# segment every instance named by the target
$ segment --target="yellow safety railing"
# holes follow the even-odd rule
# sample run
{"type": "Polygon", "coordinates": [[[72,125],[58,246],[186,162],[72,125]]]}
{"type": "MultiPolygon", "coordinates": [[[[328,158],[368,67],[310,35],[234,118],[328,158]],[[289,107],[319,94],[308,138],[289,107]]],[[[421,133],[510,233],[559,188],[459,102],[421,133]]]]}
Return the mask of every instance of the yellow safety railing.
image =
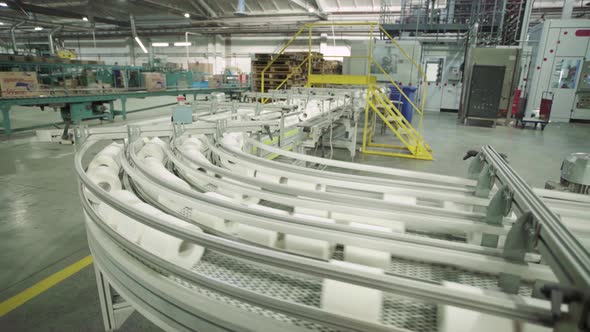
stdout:
{"type": "MultiPolygon", "coordinates": [[[[426,81],[426,74],[420,66],[380,24],[371,22],[325,22],[323,23],[308,23],[303,25],[291,39],[282,48],[276,56],[266,66],[261,73],[261,91],[265,93],[265,74],[272,65],[293,43],[307,28],[308,32],[308,56],[294,69],[298,71],[303,65],[307,64],[307,86],[313,86],[313,84],[345,84],[356,85],[361,84],[367,86],[367,103],[365,107],[365,125],[363,137],[363,153],[390,155],[432,160],[431,149],[425,142],[421,134],[423,126],[423,119],[426,95],[426,89],[424,85],[426,81]],[[313,59],[322,55],[312,55],[312,35],[314,27],[332,27],[336,26],[368,26],[369,47],[367,56],[351,56],[347,58],[367,59],[366,79],[359,79],[364,75],[342,75],[338,77],[331,75],[314,74],[312,66],[313,59]],[[416,68],[419,75],[418,84],[422,86],[422,94],[420,107],[413,102],[396,82],[373,57],[373,32],[380,32],[390,40],[412,64],[416,68]],[[396,106],[379,90],[375,78],[371,73],[372,64],[385,76],[391,85],[395,87],[404,98],[404,102],[408,102],[412,109],[419,117],[419,123],[418,130],[407,120],[396,106]],[[382,119],[405,146],[374,143],[373,136],[375,129],[373,124],[368,128],[370,111],[374,112],[371,117],[375,118],[375,114],[382,119]],[[375,147],[405,149],[409,151],[411,155],[368,150],[366,146],[375,147]],[[390,123],[390,119],[395,123],[395,127],[390,123]]],[[[292,72],[274,89],[277,90],[284,86],[296,72],[292,72]]],[[[264,103],[269,99],[263,99],[264,103]]]]}

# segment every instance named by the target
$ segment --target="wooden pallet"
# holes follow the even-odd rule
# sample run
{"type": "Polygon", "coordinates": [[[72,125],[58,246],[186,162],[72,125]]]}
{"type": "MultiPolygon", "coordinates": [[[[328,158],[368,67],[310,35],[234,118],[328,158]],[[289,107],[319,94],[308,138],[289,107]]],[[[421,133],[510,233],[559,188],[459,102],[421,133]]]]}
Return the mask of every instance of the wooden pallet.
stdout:
{"type": "MultiPolygon", "coordinates": [[[[301,65],[303,61],[309,56],[308,52],[287,52],[278,56],[275,54],[257,53],[252,61],[252,77],[255,91],[260,91],[261,85],[262,72],[264,71],[264,80],[265,90],[269,91],[278,88],[280,84],[282,88],[287,88],[304,86],[307,82],[307,74],[309,66],[308,64],[301,65]],[[275,59],[271,66],[267,67],[272,60],[275,59]]],[[[312,52],[313,57],[311,63],[312,73],[322,74],[324,61],[321,53],[316,52],[312,52]]]]}

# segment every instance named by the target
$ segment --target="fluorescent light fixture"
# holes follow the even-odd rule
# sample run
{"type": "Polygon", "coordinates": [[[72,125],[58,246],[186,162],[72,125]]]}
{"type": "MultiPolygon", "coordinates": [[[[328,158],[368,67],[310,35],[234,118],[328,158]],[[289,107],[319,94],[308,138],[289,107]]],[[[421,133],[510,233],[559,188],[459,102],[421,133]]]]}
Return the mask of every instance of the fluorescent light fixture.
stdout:
{"type": "Polygon", "coordinates": [[[153,42],[151,45],[154,47],[168,47],[169,45],[169,43],[165,42],[153,42]]]}
{"type": "Polygon", "coordinates": [[[5,2],[0,2],[0,7],[8,7],[8,4],[5,2]]]}
{"type": "Polygon", "coordinates": [[[191,46],[192,44],[192,42],[174,42],[174,46],[191,46]]]}
{"type": "Polygon", "coordinates": [[[186,18],[190,18],[190,14],[188,13],[184,13],[184,17],[186,18]]]}
{"type": "Polygon", "coordinates": [[[4,22],[0,22],[0,25],[4,25],[4,22]]]}
{"type": "Polygon", "coordinates": [[[309,7],[308,10],[309,13],[311,13],[315,12],[315,8],[311,7],[309,7]]]}
{"type": "Polygon", "coordinates": [[[43,30],[43,27],[38,26],[34,28],[35,31],[39,31],[43,30]]]}
{"type": "Polygon", "coordinates": [[[140,37],[135,37],[136,42],[138,43],[141,48],[143,52],[147,54],[148,52],[148,51],[143,44],[139,38],[140,37]]]}
{"type": "Polygon", "coordinates": [[[82,17],[83,22],[84,21],[88,21],[88,18],[86,17],[82,17]]]}

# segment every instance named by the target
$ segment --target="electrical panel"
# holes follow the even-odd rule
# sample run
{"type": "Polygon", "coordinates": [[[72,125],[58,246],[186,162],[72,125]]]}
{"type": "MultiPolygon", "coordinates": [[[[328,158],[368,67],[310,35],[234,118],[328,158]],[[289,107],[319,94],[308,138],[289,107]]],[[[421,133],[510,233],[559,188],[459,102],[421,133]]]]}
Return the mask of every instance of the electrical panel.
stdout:
{"type": "Polygon", "coordinates": [[[580,82],[579,82],[577,91],[580,92],[590,92],[590,61],[585,61],[582,66],[581,72],[580,75],[580,82]]]}

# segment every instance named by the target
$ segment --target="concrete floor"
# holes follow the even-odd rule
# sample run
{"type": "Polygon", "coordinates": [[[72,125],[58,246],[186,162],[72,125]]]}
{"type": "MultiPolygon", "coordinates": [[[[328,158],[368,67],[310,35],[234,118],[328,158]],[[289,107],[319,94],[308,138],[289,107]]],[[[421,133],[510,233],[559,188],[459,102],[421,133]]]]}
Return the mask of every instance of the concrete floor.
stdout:
{"type": "MultiPolygon", "coordinates": [[[[22,133],[0,141],[0,264],[0,303],[10,297],[89,254],[76,185],[72,146],[36,142],[30,133],[22,133]]],[[[425,138],[434,150],[436,161],[418,161],[406,159],[361,155],[355,159],[362,163],[459,176],[465,175],[467,163],[461,160],[465,151],[488,144],[507,154],[512,165],[531,185],[542,187],[547,179],[557,180],[562,159],[570,153],[589,150],[590,126],[579,124],[552,124],[543,131],[530,129],[465,127],[456,125],[456,114],[432,113],[425,116],[425,138]]],[[[103,331],[93,268],[88,267],[0,319],[0,331],[103,331]]],[[[55,122],[59,114],[22,109],[12,113],[14,127],[55,122]]],[[[121,331],[158,331],[159,329],[135,312],[122,328],[121,331]]],[[[128,121],[168,114],[168,107],[130,115],[128,121]]],[[[138,105],[169,100],[138,100],[138,105]]],[[[116,124],[122,123],[119,118],[116,124]]]]}

